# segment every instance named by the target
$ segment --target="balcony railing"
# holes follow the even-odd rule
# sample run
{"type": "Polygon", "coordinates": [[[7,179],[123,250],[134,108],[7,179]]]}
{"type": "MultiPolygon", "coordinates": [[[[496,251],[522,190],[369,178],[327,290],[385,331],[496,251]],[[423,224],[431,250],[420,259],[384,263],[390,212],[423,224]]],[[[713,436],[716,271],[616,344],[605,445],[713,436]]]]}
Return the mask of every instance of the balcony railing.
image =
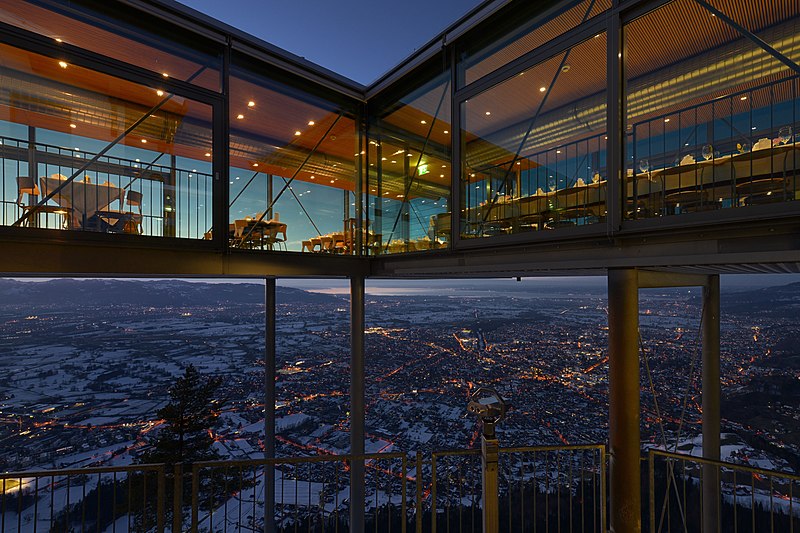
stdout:
{"type": "MultiPolygon", "coordinates": [[[[11,473],[0,475],[2,531],[108,531],[112,530],[171,531],[349,531],[352,494],[349,476],[354,465],[364,463],[364,523],[366,531],[403,532],[408,530],[440,532],[480,531],[482,511],[481,450],[438,451],[425,457],[419,452],[414,463],[403,453],[389,453],[203,462],[171,468],[162,464],[11,473]],[[272,512],[273,522],[265,526],[264,516],[272,512]],[[274,493],[267,490],[269,478],[274,480],[274,493]]],[[[509,448],[500,450],[500,523],[502,531],[602,531],[605,520],[605,447],[600,445],[582,446],[509,448]]]]}
{"type": "Polygon", "coordinates": [[[800,526],[800,476],[740,464],[710,460],[688,455],[665,452],[651,449],[649,453],[649,519],[651,533],[710,531],[743,533],[770,532],[789,532],[800,526]],[[711,484],[713,499],[702,497],[711,484]]]}
{"type": "MultiPolygon", "coordinates": [[[[499,511],[499,531],[530,531],[545,532],[565,531],[604,532],[606,504],[605,446],[600,445],[501,448],[498,461],[499,511]]],[[[417,482],[417,509],[426,508],[430,514],[430,531],[444,533],[482,530],[482,508],[481,492],[482,476],[481,450],[435,451],[427,463],[418,455],[417,468],[429,481],[417,482]]],[[[417,513],[417,532],[425,526],[422,513],[417,513]]]]}

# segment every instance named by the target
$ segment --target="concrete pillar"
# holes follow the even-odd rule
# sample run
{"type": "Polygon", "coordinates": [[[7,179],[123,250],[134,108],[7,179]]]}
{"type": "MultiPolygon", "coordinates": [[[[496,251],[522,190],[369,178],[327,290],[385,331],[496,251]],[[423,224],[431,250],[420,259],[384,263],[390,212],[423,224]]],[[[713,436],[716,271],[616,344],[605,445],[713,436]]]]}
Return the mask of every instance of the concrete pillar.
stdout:
{"type": "Polygon", "coordinates": [[[640,400],[638,319],[638,272],[634,269],[613,269],[608,272],[609,370],[609,383],[610,505],[610,533],[641,533],[640,440],[640,400]]]}
{"type": "MultiPolygon", "coordinates": [[[[265,363],[264,406],[265,420],[264,443],[264,456],[269,459],[275,457],[275,406],[276,398],[275,389],[276,367],[276,344],[275,340],[276,312],[276,278],[267,278],[265,293],[265,363]]],[[[275,533],[275,467],[270,465],[265,467],[265,482],[264,533],[275,533]]]]}
{"type": "MultiPolygon", "coordinates": [[[[351,454],[356,455],[364,454],[365,412],[364,332],[365,314],[364,304],[365,294],[364,277],[355,275],[351,280],[351,366],[350,401],[350,422],[351,454]]],[[[351,487],[350,494],[350,532],[355,533],[363,533],[364,529],[365,501],[365,489],[364,462],[355,460],[351,463],[350,478],[351,487]]]]}
{"type": "MultiPolygon", "coordinates": [[[[720,409],[721,388],[720,383],[720,288],[718,275],[710,275],[703,292],[702,343],[702,413],[703,457],[707,459],[720,460],[720,434],[721,430],[720,409]]],[[[720,532],[720,488],[719,469],[714,465],[703,465],[703,533],[720,532]]]]}

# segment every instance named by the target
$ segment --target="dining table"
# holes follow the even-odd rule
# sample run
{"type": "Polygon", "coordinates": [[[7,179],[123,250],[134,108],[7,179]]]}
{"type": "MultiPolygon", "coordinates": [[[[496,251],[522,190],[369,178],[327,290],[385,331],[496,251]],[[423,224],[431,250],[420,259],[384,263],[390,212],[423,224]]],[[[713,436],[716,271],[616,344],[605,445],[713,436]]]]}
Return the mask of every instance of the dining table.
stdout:
{"type": "Polygon", "coordinates": [[[49,177],[41,177],[40,184],[44,195],[48,195],[52,192],[63,186],[52,198],[55,203],[70,210],[72,219],[72,228],[86,229],[87,221],[96,217],[99,212],[106,211],[111,204],[118,200],[120,212],[124,206],[125,190],[109,182],[105,182],[101,184],[95,183],[86,178],[80,180],[76,179],[69,181],[64,175],[56,174],[49,177]]]}

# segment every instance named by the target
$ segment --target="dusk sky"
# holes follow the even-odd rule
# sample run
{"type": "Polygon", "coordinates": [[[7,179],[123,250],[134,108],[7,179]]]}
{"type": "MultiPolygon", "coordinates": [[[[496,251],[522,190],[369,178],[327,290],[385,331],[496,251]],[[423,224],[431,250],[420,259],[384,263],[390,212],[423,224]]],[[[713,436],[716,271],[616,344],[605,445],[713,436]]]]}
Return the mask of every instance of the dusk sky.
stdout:
{"type": "Polygon", "coordinates": [[[368,84],[396,65],[478,4],[483,0],[408,0],[398,3],[381,0],[307,0],[287,1],[265,0],[182,0],[181,3],[363,84],[368,84]]]}

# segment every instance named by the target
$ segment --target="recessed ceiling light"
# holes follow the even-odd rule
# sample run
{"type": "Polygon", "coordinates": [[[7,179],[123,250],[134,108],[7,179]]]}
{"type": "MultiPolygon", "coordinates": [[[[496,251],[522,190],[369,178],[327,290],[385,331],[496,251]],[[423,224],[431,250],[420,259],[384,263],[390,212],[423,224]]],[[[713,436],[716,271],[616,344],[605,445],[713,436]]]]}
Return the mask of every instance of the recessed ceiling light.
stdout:
{"type": "Polygon", "coordinates": [[[203,155],[205,155],[205,157],[211,157],[211,153],[207,152],[203,155]]]}
{"type": "Polygon", "coordinates": [[[444,165],[441,165],[441,168],[446,168],[446,165],[442,164],[444,165]]]}
{"type": "Polygon", "coordinates": [[[251,100],[250,102],[249,100],[247,106],[251,108],[255,106],[255,102],[251,100]]]}
{"type": "Polygon", "coordinates": [[[311,175],[310,178],[312,180],[316,179],[315,178],[315,176],[311,175]]]}
{"type": "Polygon", "coordinates": [[[396,164],[397,162],[396,160],[392,160],[391,162],[392,164],[396,164]]]}
{"type": "Polygon", "coordinates": [[[544,92],[546,91],[546,87],[542,86],[544,87],[540,87],[539,90],[540,92],[544,92]]]}
{"type": "Polygon", "coordinates": [[[302,134],[301,131],[297,130],[298,131],[295,131],[294,135],[296,136],[300,136],[302,134]]]}
{"type": "Polygon", "coordinates": [[[666,118],[665,120],[664,118],[664,122],[667,123],[670,121],[670,118],[666,118]]]}
{"type": "Polygon", "coordinates": [[[142,144],[143,143],[147,143],[147,140],[145,139],[141,139],[142,144]]]}
{"type": "Polygon", "coordinates": [[[491,115],[491,112],[490,111],[486,111],[485,114],[487,116],[491,115]]]}
{"type": "Polygon", "coordinates": [[[561,153],[561,150],[557,150],[556,153],[559,154],[561,153]]]}
{"type": "Polygon", "coordinates": [[[314,126],[315,125],[315,121],[312,120],[308,122],[309,127],[310,126],[314,126]]]}
{"type": "Polygon", "coordinates": [[[443,134],[444,133],[445,134],[449,134],[449,130],[444,130],[443,134]]]}
{"type": "Polygon", "coordinates": [[[742,101],[748,100],[747,99],[748,97],[747,96],[743,96],[739,99],[742,101]]]}
{"type": "Polygon", "coordinates": [[[69,127],[74,129],[77,128],[77,125],[73,123],[72,122],[69,126],[69,127]]]}
{"type": "Polygon", "coordinates": [[[408,157],[412,157],[413,155],[412,153],[408,153],[407,156],[408,157]]]}
{"type": "Polygon", "coordinates": [[[386,157],[382,157],[381,159],[382,161],[386,161],[387,159],[386,157]]]}
{"type": "Polygon", "coordinates": [[[56,37],[55,40],[56,42],[61,43],[64,41],[60,38],[56,37]]]}
{"type": "Polygon", "coordinates": [[[67,63],[64,61],[59,61],[58,64],[60,67],[66,69],[68,67],[68,63],[67,63]]]}
{"type": "Polygon", "coordinates": [[[253,167],[257,167],[260,165],[257,163],[253,163],[252,167],[253,165],[253,167]]]}
{"type": "Polygon", "coordinates": [[[169,74],[165,72],[163,74],[162,72],[162,76],[165,78],[168,78],[169,76],[169,74]]]}
{"type": "Polygon", "coordinates": [[[244,118],[244,115],[242,114],[238,114],[236,118],[240,120],[244,118]]]}
{"type": "Polygon", "coordinates": [[[164,91],[159,89],[156,92],[157,96],[162,96],[164,95],[164,91]]]}
{"type": "Polygon", "coordinates": [[[330,182],[332,185],[335,181],[336,180],[330,180],[330,182]]]}
{"type": "Polygon", "coordinates": [[[440,178],[444,178],[446,176],[444,174],[440,174],[440,178]]]}
{"type": "Polygon", "coordinates": [[[421,120],[420,123],[424,125],[425,124],[427,124],[427,121],[425,120],[421,120]]]}
{"type": "Polygon", "coordinates": [[[521,165],[521,163],[522,162],[518,161],[517,160],[516,165],[521,165]]]}

